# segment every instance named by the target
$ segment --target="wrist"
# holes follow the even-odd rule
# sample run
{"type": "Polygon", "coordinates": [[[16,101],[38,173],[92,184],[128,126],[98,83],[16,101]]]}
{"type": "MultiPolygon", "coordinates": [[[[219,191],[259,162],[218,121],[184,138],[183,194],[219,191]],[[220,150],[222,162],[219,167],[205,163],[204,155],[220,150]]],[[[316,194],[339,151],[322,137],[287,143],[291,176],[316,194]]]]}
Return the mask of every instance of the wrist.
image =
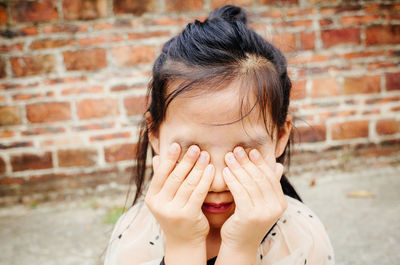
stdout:
{"type": "Polygon", "coordinates": [[[256,263],[258,247],[258,245],[253,245],[241,246],[234,244],[228,244],[222,241],[220,248],[217,259],[215,265],[229,264],[233,265],[237,264],[244,265],[251,265],[256,263]]]}
{"type": "Polygon", "coordinates": [[[180,242],[172,241],[167,239],[166,243],[165,254],[164,260],[166,265],[173,265],[188,264],[188,261],[190,261],[190,264],[196,264],[202,265],[206,264],[207,260],[206,253],[206,241],[180,242]]]}

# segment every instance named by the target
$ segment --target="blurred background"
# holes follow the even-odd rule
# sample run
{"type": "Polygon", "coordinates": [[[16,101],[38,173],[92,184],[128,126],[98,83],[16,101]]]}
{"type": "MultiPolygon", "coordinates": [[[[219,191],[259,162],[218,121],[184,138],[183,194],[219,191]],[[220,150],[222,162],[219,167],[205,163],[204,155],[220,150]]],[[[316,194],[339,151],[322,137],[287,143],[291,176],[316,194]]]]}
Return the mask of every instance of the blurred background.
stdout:
{"type": "Polygon", "coordinates": [[[137,137],[137,126],[146,105],[146,87],[150,78],[152,64],[164,43],[195,19],[204,20],[212,9],[227,4],[241,5],[249,12],[250,26],[286,53],[293,82],[291,109],[296,118],[294,132],[295,142],[290,166],[286,165],[289,177],[306,204],[316,213],[324,224],[333,244],[337,264],[400,264],[400,112],[400,1],[290,0],[39,0],[26,1],[0,1],[0,264],[102,264],[103,255],[114,224],[126,204],[128,208],[132,200],[126,201],[129,178],[135,166],[134,160],[137,137]]]}

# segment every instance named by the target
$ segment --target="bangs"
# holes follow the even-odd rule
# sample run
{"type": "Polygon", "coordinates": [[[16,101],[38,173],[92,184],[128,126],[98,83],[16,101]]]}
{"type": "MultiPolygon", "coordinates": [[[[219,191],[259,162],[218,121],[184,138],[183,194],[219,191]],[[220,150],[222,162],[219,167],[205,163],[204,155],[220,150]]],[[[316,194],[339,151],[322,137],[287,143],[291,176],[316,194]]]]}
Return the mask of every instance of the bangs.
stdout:
{"type": "Polygon", "coordinates": [[[163,113],[165,118],[166,111],[171,101],[179,95],[186,98],[200,96],[204,94],[208,95],[225,89],[231,83],[235,81],[239,81],[240,118],[231,122],[219,124],[208,124],[214,126],[222,126],[232,124],[241,121],[251,113],[258,106],[259,113],[258,118],[262,119],[268,135],[273,139],[276,128],[280,126],[276,117],[282,116],[279,112],[283,106],[281,87],[278,74],[272,62],[263,57],[252,54],[246,54],[247,58],[238,60],[236,63],[227,65],[218,65],[211,67],[191,66],[178,61],[168,60],[160,72],[161,76],[165,81],[165,107],[163,113]]]}

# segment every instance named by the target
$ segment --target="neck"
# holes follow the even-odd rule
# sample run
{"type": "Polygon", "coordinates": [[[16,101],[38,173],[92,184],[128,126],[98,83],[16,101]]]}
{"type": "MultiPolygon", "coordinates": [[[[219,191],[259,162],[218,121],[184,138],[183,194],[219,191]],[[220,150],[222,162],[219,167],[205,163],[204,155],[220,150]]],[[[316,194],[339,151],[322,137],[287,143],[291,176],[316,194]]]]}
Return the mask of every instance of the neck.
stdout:
{"type": "Polygon", "coordinates": [[[219,250],[221,242],[220,230],[219,228],[217,229],[210,229],[206,241],[207,255],[207,259],[210,259],[218,255],[219,250]]]}

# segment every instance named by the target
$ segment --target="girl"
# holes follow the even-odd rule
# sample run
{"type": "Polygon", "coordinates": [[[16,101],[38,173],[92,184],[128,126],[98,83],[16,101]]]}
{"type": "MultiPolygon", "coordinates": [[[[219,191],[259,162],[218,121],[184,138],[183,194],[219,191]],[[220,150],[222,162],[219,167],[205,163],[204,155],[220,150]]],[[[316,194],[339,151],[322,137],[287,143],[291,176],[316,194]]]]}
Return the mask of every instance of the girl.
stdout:
{"type": "Polygon", "coordinates": [[[292,118],[288,112],[291,83],[287,74],[286,60],[280,51],[248,27],[245,11],[238,7],[229,5],[213,10],[204,22],[196,21],[187,25],[182,32],[165,43],[161,53],[154,63],[152,80],[149,85],[151,100],[142,123],[137,153],[136,193],[132,207],[118,220],[111,237],[105,259],[105,265],[140,264],[164,264],[168,265],[189,264],[281,264],[334,264],[334,255],[331,244],[323,225],[318,218],[302,201],[283,173],[283,164],[289,152],[292,118]],[[147,151],[149,143],[152,149],[152,178],[148,187],[145,175],[147,151]]]}

